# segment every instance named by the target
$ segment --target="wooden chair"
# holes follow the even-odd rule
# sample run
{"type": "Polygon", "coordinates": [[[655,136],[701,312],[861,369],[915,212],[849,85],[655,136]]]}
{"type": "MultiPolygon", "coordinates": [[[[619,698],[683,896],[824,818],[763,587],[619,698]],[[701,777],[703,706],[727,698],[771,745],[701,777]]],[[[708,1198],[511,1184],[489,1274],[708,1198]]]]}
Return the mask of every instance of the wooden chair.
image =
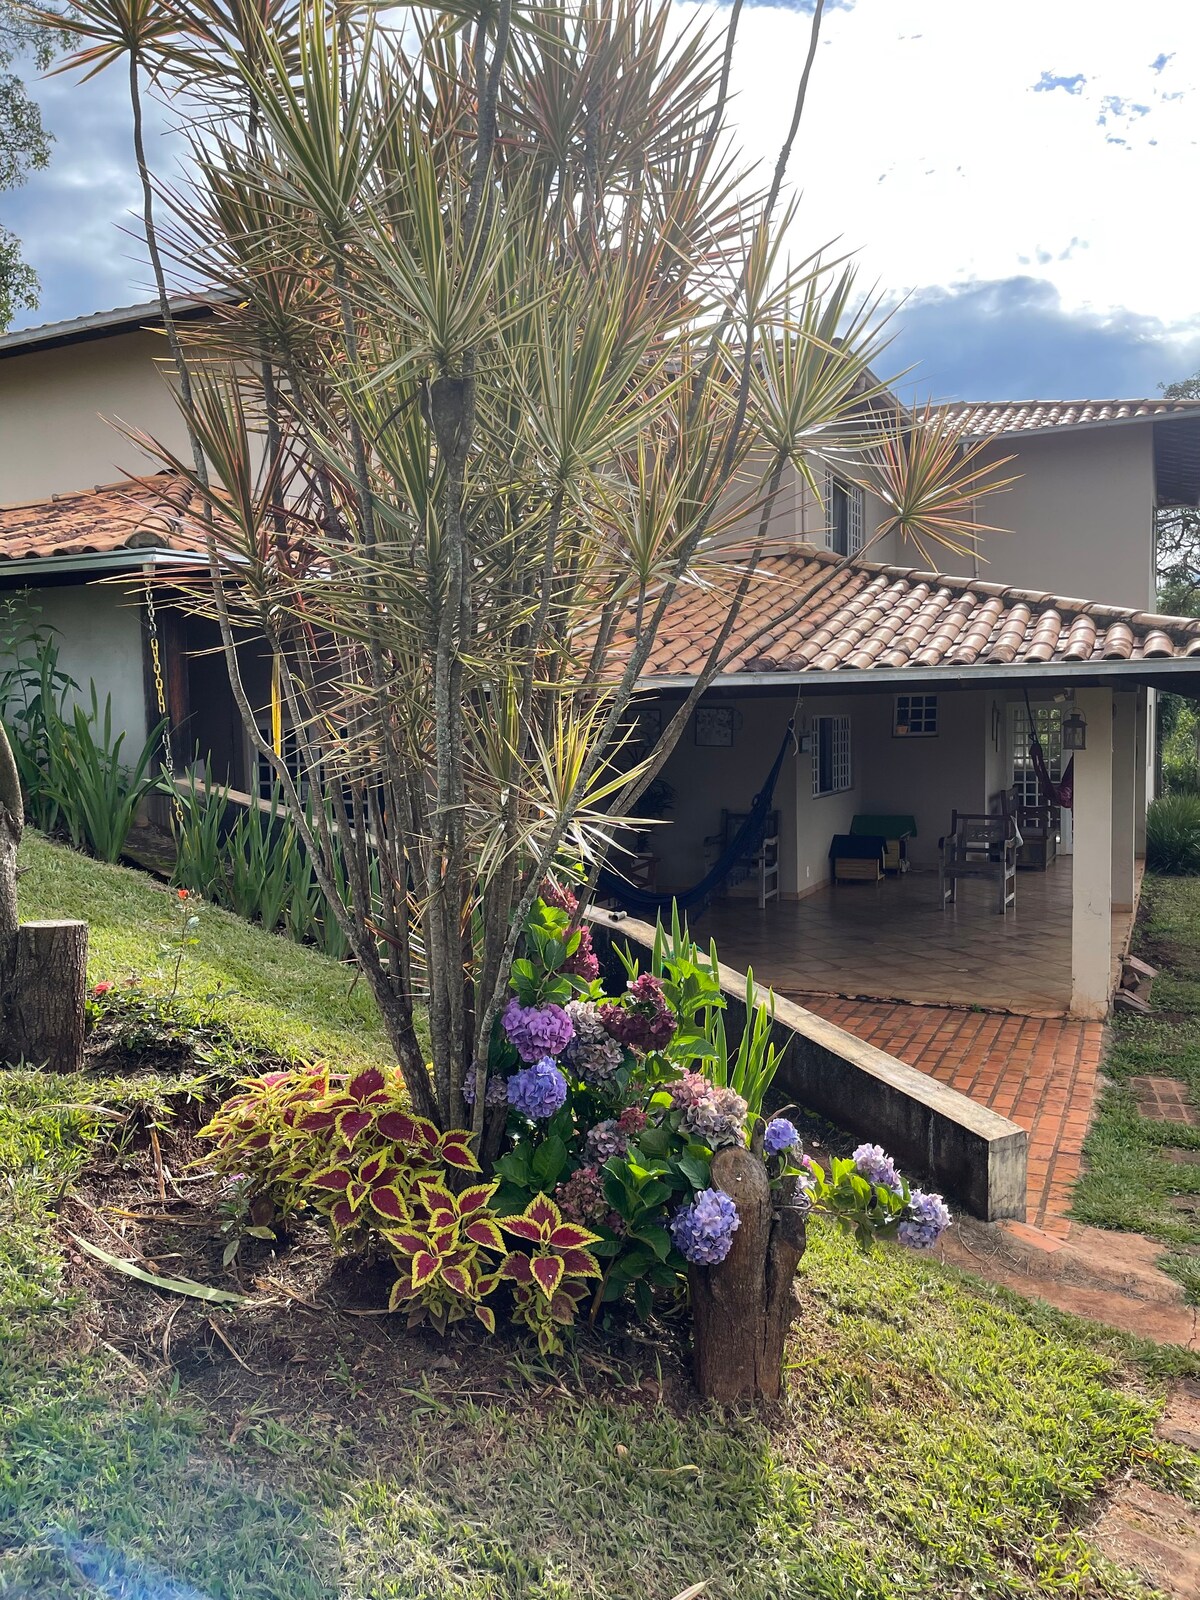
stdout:
{"type": "MultiPolygon", "coordinates": [[[[779,838],[779,810],[772,810],[768,815],[764,837],[759,847],[729,879],[729,887],[752,877],[756,879],[758,908],[764,909],[769,901],[780,896],[779,838]]],[[[718,859],[748,817],[749,813],[723,810],[721,814],[721,832],[704,839],[706,862],[709,866],[718,859]]]]}
{"type": "Polygon", "coordinates": [[[997,883],[997,912],[1004,915],[1016,899],[1016,877],[1017,835],[1013,818],[1007,815],[966,814],[953,811],[951,830],[939,843],[939,883],[942,903],[956,903],[957,882],[965,877],[997,883]]]}

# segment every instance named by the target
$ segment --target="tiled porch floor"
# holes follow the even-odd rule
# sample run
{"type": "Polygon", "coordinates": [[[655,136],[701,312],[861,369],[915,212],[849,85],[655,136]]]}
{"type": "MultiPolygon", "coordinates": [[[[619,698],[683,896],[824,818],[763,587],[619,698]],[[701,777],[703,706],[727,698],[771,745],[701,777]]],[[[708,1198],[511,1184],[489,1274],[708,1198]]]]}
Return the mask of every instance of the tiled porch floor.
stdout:
{"type": "Polygon", "coordinates": [[[1082,1146],[1089,1122],[1104,1045],[1105,1025],[1062,1017],[1027,1017],[967,1011],[959,1008],[865,1002],[820,995],[788,994],[806,1008],[1018,1123],[1029,1132],[1027,1206],[1027,1223],[1054,1238],[1065,1238],[1070,1225],[1066,1214],[1072,1187],[1081,1170],[1082,1146]]]}
{"type": "MultiPolygon", "coordinates": [[[[1003,917],[994,911],[995,887],[971,880],[959,884],[957,906],[939,904],[937,872],[913,872],[875,884],[851,883],[823,889],[799,902],[774,902],[761,912],[753,902],[729,898],[715,904],[693,929],[704,940],[715,934],[722,959],[740,971],[752,965],[757,980],[794,999],[817,993],[1011,1011],[1029,1017],[1062,1015],[1070,1001],[1071,860],[1062,856],[1048,871],[1019,873],[1016,905],[1003,917]]],[[[1113,959],[1120,955],[1129,930],[1130,913],[1113,913],[1113,959]]]]}

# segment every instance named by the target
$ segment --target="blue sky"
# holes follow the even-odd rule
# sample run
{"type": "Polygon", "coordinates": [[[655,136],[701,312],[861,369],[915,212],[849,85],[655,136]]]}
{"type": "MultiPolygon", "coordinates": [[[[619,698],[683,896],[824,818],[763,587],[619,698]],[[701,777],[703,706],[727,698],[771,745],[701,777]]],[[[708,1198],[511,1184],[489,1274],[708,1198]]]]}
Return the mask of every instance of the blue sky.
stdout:
{"type": "MultiPolygon", "coordinates": [[[[1200,302],[1190,230],[1200,152],[1200,9],[1195,0],[1154,0],[1135,8],[1107,0],[1010,0],[1002,7],[961,0],[840,0],[827,14],[810,100],[790,176],[803,195],[795,248],[832,247],[857,253],[865,285],[875,284],[897,306],[888,366],[909,393],[964,398],[1054,397],[1154,394],[1159,384],[1200,370],[1200,302]]],[[[21,235],[43,285],[42,305],[29,322],[56,319],[147,298],[148,275],[132,230],[137,201],[121,76],[111,73],[86,86],[55,78],[37,89],[57,142],[51,167],[18,193],[0,196],[0,219],[21,235]]],[[[811,0],[752,6],[744,12],[734,78],[735,112],[747,153],[769,160],[782,131],[806,44],[811,0]]],[[[165,111],[152,118],[151,144],[172,163],[165,111]]],[[[678,6],[681,23],[696,10],[690,2],[678,6]]]]}

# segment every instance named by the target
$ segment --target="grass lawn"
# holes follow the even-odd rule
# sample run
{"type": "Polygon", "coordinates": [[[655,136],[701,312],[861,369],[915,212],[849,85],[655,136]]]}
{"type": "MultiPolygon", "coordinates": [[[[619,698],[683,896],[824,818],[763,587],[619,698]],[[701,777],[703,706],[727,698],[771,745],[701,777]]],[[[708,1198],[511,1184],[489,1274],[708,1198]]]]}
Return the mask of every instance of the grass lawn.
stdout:
{"type": "MultiPolygon", "coordinates": [[[[218,1014],[248,1043],[279,1054],[352,1065],[392,1060],[369,990],[346,968],[282,936],[266,936],[257,928],[218,908],[204,905],[201,909],[200,944],[185,955],[179,990],[204,1014],[215,995],[218,1014]]],[[[20,905],[23,919],[84,918],[89,924],[89,974],[91,981],[122,981],[134,973],[145,978],[168,971],[174,960],[163,948],[178,944],[178,908],[174,893],[143,872],[97,862],[28,831],[21,846],[20,905]]]]}
{"type": "Polygon", "coordinates": [[[1171,1247],[1162,1264],[1185,1284],[1190,1300],[1200,1301],[1200,1127],[1150,1121],[1139,1115],[1128,1080],[1141,1075],[1176,1077],[1187,1084],[1192,1102],[1200,1108],[1200,878],[1162,878],[1148,875],[1144,882],[1134,950],[1161,970],[1152,988],[1152,1017],[1116,1016],[1112,1043],[1104,1071],[1111,1082],[1102,1097],[1085,1149],[1087,1170],[1080,1180],[1073,1201],[1073,1216],[1092,1225],[1140,1232],[1171,1247]],[[1195,1153],[1192,1162],[1178,1153],[1195,1153]]]}
{"type": "MultiPolygon", "coordinates": [[[[143,1074],[106,1080],[0,1073],[0,1596],[52,1600],[98,1595],[177,1600],[667,1600],[699,1582],[712,1600],[1000,1600],[1016,1596],[1147,1597],[1151,1591],[1091,1549],[1086,1526],[1104,1490],[1130,1473],[1177,1493],[1200,1494],[1200,1460],[1152,1431],[1166,1376],[1200,1370],[1198,1357],[1138,1346],[893,1247],[866,1258],[836,1232],[818,1226],[800,1272],[803,1300],[787,1403],[771,1416],[724,1416],[694,1407],[671,1335],[643,1345],[585,1337],[554,1366],[517,1341],[409,1335],[375,1311],[365,1279],[335,1301],[336,1274],[284,1292],[285,1258],[237,1269],[255,1304],[234,1309],[174,1298],[114,1276],[76,1252],[67,1233],[94,1223],[107,1238],[138,1227],[129,1185],[156,1195],[146,1128],[154,1124],[172,1173],[185,1174],[187,1101],[202,1085],[143,1074]]],[[[254,1047],[284,1053],[316,1037],[331,1056],[362,1050],[366,1024],[336,971],[276,940],[212,916],[191,985],[212,988],[234,964],[255,977],[213,1008],[254,1047]]],[[[32,842],[33,879],[46,910],[95,915],[94,981],[155,960],[162,891],[32,842]]],[[[206,1209],[175,1209],[177,1227],[207,1237],[206,1209]]]]}

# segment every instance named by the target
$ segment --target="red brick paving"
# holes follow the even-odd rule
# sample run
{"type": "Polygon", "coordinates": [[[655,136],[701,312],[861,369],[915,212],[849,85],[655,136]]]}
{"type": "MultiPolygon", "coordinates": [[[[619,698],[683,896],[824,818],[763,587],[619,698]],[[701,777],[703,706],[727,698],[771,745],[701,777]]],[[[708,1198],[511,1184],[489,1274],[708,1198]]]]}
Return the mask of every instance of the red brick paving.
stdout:
{"type": "Polygon", "coordinates": [[[1129,1086],[1135,1097],[1139,1114],[1150,1120],[1200,1126],[1200,1109],[1192,1104],[1186,1085],[1178,1079],[1162,1076],[1141,1076],[1129,1079],[1129,1086]]]}
{"type": "Polygon", "coordinates": [[[1064,1239],[1071,1225],[1067,1213],[1072,1188],[1080,1173],[1083,1143],[1090,1119],[1105,1042],[1105,1024],[1062,1017],[1027,1017],[1000,1013],[809,995],[797,997],[803,1006],[1016,1122],[1029,1132],[1027,1224],[1056,1239],[1064,1239]]]}

